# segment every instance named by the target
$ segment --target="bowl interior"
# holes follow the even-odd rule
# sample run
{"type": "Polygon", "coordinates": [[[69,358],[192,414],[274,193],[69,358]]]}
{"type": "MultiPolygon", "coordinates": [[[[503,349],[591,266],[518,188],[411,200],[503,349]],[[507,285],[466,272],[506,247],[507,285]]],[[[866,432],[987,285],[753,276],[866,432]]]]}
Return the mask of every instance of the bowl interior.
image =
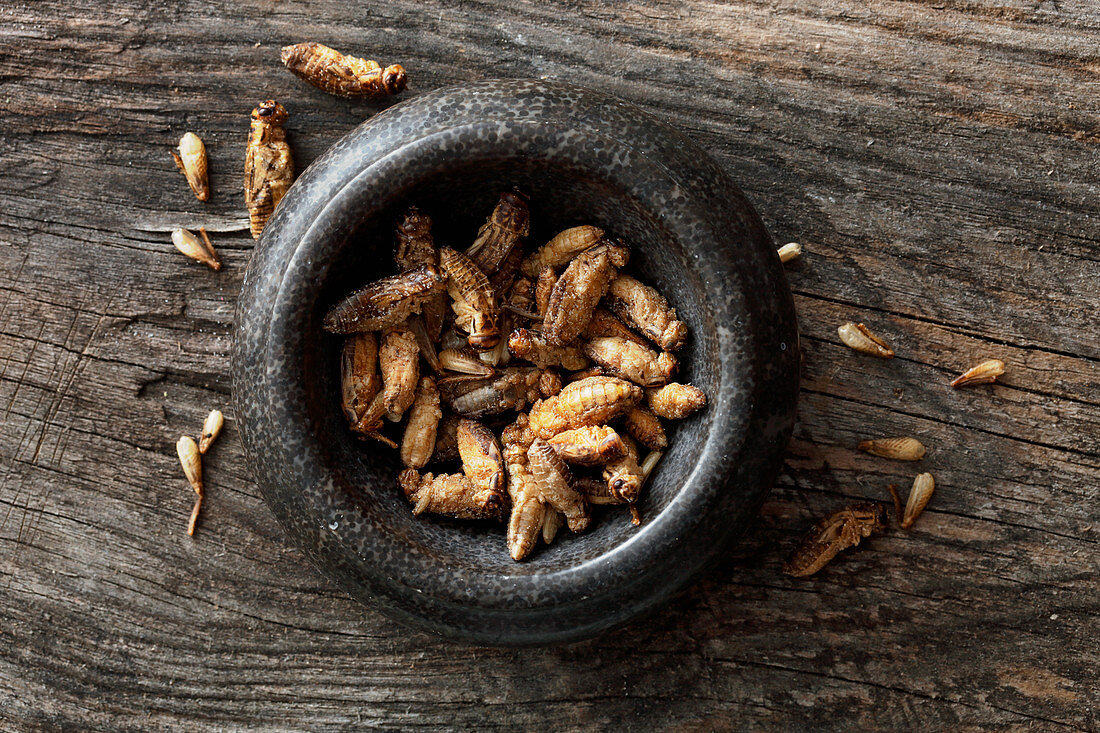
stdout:
{"type": "MultiPolygon", "coordinates": [[[[321,332],[320,321],[327,309],[344,295],[372,280],[395,273],[393,227],[407,206],[414,203],[433,218],[436,243],[465,250],[502,192],[515,185],[530,196],[531,233],[526,243],[528,252],[564,228],[590,222],[625,240],[632,249],[631,261],[624,270],[661,291],[692,331],[681,354],[678,381],[694,383],[713,398],[719,390],[716,327],[702,282],[705,277],[691,254],[709,243],[680,241],[658,216],[600,174],[600,166],[585,167],[548,157],[481,157],[472,161],[460,151],[390,199],[393,203],[369,212],[323,276],[307,342],[306,375],[307,401],[333,481],[369,523],[386,528],[414,553],[422,553],[457,570],[516,576],[562,569],[608,558],[653,523],[690,483],[689,479],[703,449],[712,419],[707,409],[681,422],[666,422],[670,445],[646,487],[639,505],[643,526],[634,528],[624,507],[596,507],[592,529],[575,536],[563,528],[553,545],[540,545],[524,563],[515,563],[508,557],[502,523],[454,521],[434,516],[414,517],[395,480],[402,467],[397,453],[377,443],[358,440],[348,429],[340,408],[339,359],[342,338],[321,332]]],[[[386,432],[400,441],[400,434],[389,427],[386,432]]]]}

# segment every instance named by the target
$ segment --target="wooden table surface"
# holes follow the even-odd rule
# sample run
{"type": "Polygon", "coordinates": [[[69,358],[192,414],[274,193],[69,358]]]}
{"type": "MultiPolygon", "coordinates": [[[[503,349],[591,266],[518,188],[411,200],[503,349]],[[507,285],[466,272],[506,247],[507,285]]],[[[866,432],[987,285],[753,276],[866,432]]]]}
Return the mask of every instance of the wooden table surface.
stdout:
{"type": "Polygon", "coordinates": [[[454,3],[245,0],[217,4],[42,0],[0,5],[0,728],[7,730],[329,730],[364,727],[512,730],[1100,729],[1100,156],[1100,8],[1091,0],[797,0],[454,3]],[[754,527],[724,563],[667,609],[597,640],[558,648],[511,650],[463,647],[404,629],[346,597],[288,545],[248,475],[230,405],[231,312],[251,250],[240,187],[249,110],[260,98],[278,97],[290,111],[289,133],[300,169],[380,106],[331,98],[294,78],[279,63],[280,45],[320,40],[410,70],[409,97],[451,82],[497,77],[559,78],[615,93],[683,129],[717,157],[754,200],[777,241],[803,242],[803,259],[788,266],[805,353],[799,422],[780,478],[754,527]],[[813,520],[852,501],[886,498],[887,483],[907,487],[919,470],[935,474],[938,492],[913,531],[890,530],[803,581],[782,575],[781,562],[813,520]],[[215,406],[227,411],[227,429],[206,460],[207,500],[197,536],[184,534],[192,500],[173,448],[215,406]],[[204,137],[211,157],[213,199],[202,205],[188,191],[168,152],[187,129],[204,137]],[[210,229],[227,265],[219,274],[184,260],[168,242],[173,226],[210,229]],[[916,435],[930,447],[920,464],[890,462],[854,450],[861,438],[916,435]],[[863,320],[894,345],[897,359],[875,360],[841,346],[835,327],[863,320]],[[1009,365],[1000,384],[955,391],[946,383],[963,368],[992,356],[1009,365]]]}

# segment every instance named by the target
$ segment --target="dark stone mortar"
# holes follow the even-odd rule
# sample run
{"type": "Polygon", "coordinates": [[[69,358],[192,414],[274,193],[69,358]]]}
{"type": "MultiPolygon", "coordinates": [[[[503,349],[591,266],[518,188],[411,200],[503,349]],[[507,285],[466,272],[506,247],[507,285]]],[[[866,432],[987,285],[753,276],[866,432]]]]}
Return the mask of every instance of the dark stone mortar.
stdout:
{"type": "Polygon", "coordinates": [[[266,500],[291,538],[343,589],[399,620],[449,637],[494,644],[536,644],[582,639],[641,615],[683,588],[746,527],[774,480],[792,428],[798,389],[799,352],[793,303],[773,242],[746,197],[709,155],[673,128],[612,97],[562,83],[533,81],[491,81],[441,89],[396,105],[359,126],[308,167],[282,202],[257,245],[239,298],[233,371],[236,412],[250,465],[266,500]],[[435,218],[437,242],[465,248],[502,190],[515,184],[531,195],[533,231],[528,244],[539,244],[564,227],[594,222],[632,245],[630,271],[663,292],[693,332],[682,354],[681,380],[701,386],[711,400],[705,410],[669,427],[670,447],[644,491],[642,526],[633,528],[626,511],[602,511],[589,532],[574,536],[563,530],[555,544],[516,564],[508,557],[502,526],[413,517],[395,482],[400,463],[391,450],[354,439],[339,412],[338,339],[321,332],[320,320],[327,307],[345,292],[392,271],[393,225],[402,209],[414,201],[435,218]]]}

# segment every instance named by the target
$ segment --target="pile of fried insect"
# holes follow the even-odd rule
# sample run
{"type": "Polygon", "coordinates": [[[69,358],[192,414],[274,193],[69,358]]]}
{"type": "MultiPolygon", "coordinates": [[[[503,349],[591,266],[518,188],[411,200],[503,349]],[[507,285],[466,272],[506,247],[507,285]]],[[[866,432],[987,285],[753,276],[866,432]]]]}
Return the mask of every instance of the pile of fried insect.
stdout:
{"type": "MultiPolygon", "coordinates": [[[[384,420],[408,418],[399,450],[407,467],[398,481],[417,513],[432,512],[463,518],[500,518],[511,505],[507,545],[517,561],[530,553],[540,536],[549,543],[564,520],[574,532],[587,528],[591,504],[626,504],[640,522],[635,505],[642,485],[667,443],[659,418],[680,419],[705,405],[705,395],[695,387],[670,382],[687,329],[659,293],[617,270],[627,265],[628,250],[591,225],[566,230],[525,259],[521,242],[528,230],[527,206],[521,194],[508,192],[466,252],[434,247],[430,218],[412,209],[399,225],[397,262],[402,272],[351,295],[326,317],[325,328],[348,335],[343,357],[343,405],[353,431],[398,447],[381,432],[384,420]],[[420,474],[429,461],[452,462],[462,460],[463,474],[420,474]],[[631,435],[651,451],[641,465],[631,435]],[[420,378],[421,356],[433,373],[420,378]],[[500,444],[491,426],[503,425],[500,444]]],[[[245,199],[253,237],[258,237],[295,176],[285,132],[286,109],[271,99],[253,109],[245,163],[245,199]]],[[[309,41],[282,48],[281,60],[291,72],[325,92],[348,98],[380,98],[403,91],[407,83],[406,69],[349,55],[309,41]]],[[[799,578],[814,574],[843,550],[886,528],[886,509],[874,502],[846,506],[817,522],[784,564],[784,571],[799,578]]],[[[199,201],[209,199],[206,150],[201,138],[188,131],[173,156],[199,201]]],[[[904,506],[894,486],[889,487],[898,524],[907,530],[931,500],[935,484],[930,472],[917,475],[904,506]]],[[[193,533],[202,497],[201,456],[209,442],[205,425],[201,449],[186,435],[176,446],[185,471],[198,496],[187,531],[193,533]]],[[[845,323],[836,330],[842,343],[857,351],[889,360],[895,351],[862,323],[845,323]]],[[[926,449],[915,437],[863,440],[858,448],[883,458],[920,461],[926,449]]],[[[185,229],[173,230],[172,241],[183,254],[218,271],[222,264],[203,228],[201,239],[185,229]]],[[[994,383],[1005,371],[1004,361],[988,358],[950,382],[954,388],[994,383]]],[[[777,251],[783,263],[801,256],[801,245],[789,242],[777,251]]],[[[221,427],[220,411],[207,418],[221,427]]]]}
{"type": "Polygon", "coordinates": [[[620,270],[628,265],[630,250],[594,225],[566,228],[528,256],[523,249],[531,220],[526,199],[519,191],[507,191],[465,251],[435,245],[430,217],[413,206],[397,224],[395,261],[400,273],[371,283],[337,303],[323,319],[326,331],[346,335],[341,362],[342,407],[352,430],[398,449],[406,467],[397,480],[415,514],[432,513],[463,519],[508,519],[507,545],[513,559],[526,558],[540,539],[549,544],[562,524],[577,533],[590,526],[590,505],[625,504],[640,522],[635,506],[643,485],[668,443],[661,419],[681,419],[704,406],[707,398],[698,388],[672,381],[688,329],[660,293],[620,270]],[[398,443],[383,433],[385,422],[404,423],[398,443]],[[431,463],[442,469],[461,462],[461,473],[421,473],[431,463]],[[651,451],[641,462],[638,443],[651,451]]]}

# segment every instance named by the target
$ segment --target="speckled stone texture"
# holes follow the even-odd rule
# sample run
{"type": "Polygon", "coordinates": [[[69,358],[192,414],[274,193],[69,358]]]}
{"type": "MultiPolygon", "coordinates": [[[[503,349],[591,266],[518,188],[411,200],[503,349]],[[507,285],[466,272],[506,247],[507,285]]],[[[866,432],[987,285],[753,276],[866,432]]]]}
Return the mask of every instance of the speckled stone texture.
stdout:
{"type": "Polygon", "coordinates": [[[442,89],[399,104],[360,125],[306,170],[284,199],[258,242],[238,304],[233,396],[245,446],[262,493],[291,538],[344,589],[400,620],[449,637],[484,643],[537,644],[580,639],[635,618],[682,589],[745,528],[774,480],[793,424],[798,387],[799,352],[793,303],[772,241],[750,203],[713,159],[679,132],[617,99],[566,84],[536,81],[492,81],[442,89]],[[516,564],[507,555],[503,526],[413,517],[396,484],[398,456],[381,446],[358,441],[347,429],[339,407],[338,338],[323,333],[319,325],[326,308],[353,288],[392,272],[393,226],[400,212],[413,201],[433,216],[438,243],[467,247],[502,189],[515,184],[531,195],[533,245],[568,226],[592,222],[627,240],[633,252],[628,270],[664,293],[693,331],[683,355],[680,379],[700,386],[711,398],[706,410],[670,427],[670,447],[644,492],[642,526],[633,528],[625,511],[600,511],[591,531],[575,536],[563,530],[555,544],[516,564]]]}

